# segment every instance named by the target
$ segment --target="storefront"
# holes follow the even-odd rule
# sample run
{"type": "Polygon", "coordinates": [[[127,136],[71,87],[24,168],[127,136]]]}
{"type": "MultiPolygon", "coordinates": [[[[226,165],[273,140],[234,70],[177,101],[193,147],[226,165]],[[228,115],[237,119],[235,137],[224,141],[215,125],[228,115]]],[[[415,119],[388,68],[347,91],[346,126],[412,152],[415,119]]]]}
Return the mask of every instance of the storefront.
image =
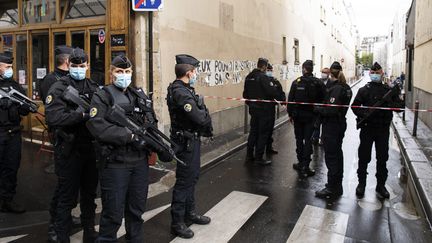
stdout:
{"type": "MultiPolygon", "coordinates": [[[[59,45],[67,45],[84,49],[89,56],[90,62],[90,68],[86,75],[101,84],[108,83],[107,71],[113,57],[122,53],[128,53],[128,40],[129,32],[130,8],[128,0],[1,0],[0,5],[0,52],[9,52],[14,58],[14,77],[25,89],[29,97],[36,101],[40,102],[39,90],[40,84],[46,74],[54,70],[55,65],[54,48],[59,45]]],[[[27,119],[23,123],[26,129],[35,125],[34,119],[27,119]]]]}

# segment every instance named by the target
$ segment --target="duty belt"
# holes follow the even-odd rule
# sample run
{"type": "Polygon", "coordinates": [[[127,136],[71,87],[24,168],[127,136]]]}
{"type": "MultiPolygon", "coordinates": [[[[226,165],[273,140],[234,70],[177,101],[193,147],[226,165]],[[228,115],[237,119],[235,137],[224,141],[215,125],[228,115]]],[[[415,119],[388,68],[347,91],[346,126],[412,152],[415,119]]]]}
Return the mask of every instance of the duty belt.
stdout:
{"type": "Polygon", "coordinates": [[[171,130],[171,134],[175,135],[176,136],[182,137],[190,139],[198,139],[200,137],[200,133],[198,132],[194,132],[183,130],[171,130]]]}

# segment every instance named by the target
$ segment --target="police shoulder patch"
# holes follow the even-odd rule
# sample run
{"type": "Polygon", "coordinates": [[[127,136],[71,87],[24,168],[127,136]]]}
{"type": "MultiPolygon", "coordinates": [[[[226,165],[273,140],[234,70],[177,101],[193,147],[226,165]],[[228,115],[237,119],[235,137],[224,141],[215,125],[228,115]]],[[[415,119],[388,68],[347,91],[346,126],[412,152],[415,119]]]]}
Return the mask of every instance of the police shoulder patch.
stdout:
{"type": "Polygon", "coordinates": [[[270,86],[273,87],[274,85],[274,83],[272,82],[270,82],[270,86]]]}
{"type": "Polygon", "coordinates": [[[192,105],[190,104],[185,104],[184,106],[184,110],[187,112],[191,112],[192,110],[192,105]]]}
{"type": "Polygon", "coordinates": [[[50,104],[51,103],[53,99],[52,95],[48,95],[46,98],[45,102],[46,104],[50,104]]]}
{"type": "Polygon", "coordinates": [[[90,111],[90,117],[92,117],[92,118],[96,116],[98,111],[97,112],[97,108],[93,107],[90,111]]]}
{"type": "Polygon", "coordinates": [[[333,103],[335,102],[335,98],[333,97],[330,98],[330,103],[334,104],[333,103]]]}

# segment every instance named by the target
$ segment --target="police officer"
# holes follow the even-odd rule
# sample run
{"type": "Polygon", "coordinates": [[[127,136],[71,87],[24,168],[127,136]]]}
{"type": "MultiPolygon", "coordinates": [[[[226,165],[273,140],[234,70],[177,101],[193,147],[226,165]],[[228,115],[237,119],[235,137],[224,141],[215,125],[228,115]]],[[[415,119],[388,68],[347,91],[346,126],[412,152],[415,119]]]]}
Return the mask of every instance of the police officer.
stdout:
{"type": "MultiPolygon", "coordinates": [[[[298,171],[300,177],[304,178],[315,175],[315,171],[309,167],[311,161],[312,147],[312,135],[314,130],[315,114],[313,105],[304,105],[288,104],[288,109],[289,119],[294,125],[294,129],[296,140],[296,150],[298,163],[293,164],[293,168],[298,171]]],[[[298,78],[292,82],[291,88],[288,97],[288,102],[297,102],[318,103],[322,102],[324,95],[324,91],[320,83],[319,79],[313,76],[313,62],[310,60],[303,62],[302,69],[303,76],[298,78]]]]}
{"type": "Polygon", "coordinates": [[[199,178],[200,164],[200,148],[201,144],[200,137],[212,137],[212,122],[209,112],[202,99],[195,93],[194,86],[197,80],[197,73],[196,69],[199,65],[199,61],[190,55],[177,55],[175,68],[176,80],[169,85],[168,90],[167,101],[171,122],[171,139],[180,146],[177,156],[188,165],[185,166],[178,163],[176,173],[176,182],[174,187],[171,208],[172,221],[171,228],[172,233],[183,238],[192,238],[194,234],[192,230],[188,228],[187,223],[192,223],[204,225],[209,224],[211,220],[209,217],[200,215],[195,211],[195,186],[199,178]]]}
{"type": "Polygon", "coordinates": [[[76,206],[79,192],[80,195],[81,223],[84,231],[83,242],[93,242],[97,236],[94,227],[95,210],[96,206],[94,202],[98,180],[98,173],[96,167],[94,148],[92,143],[94,139],[86,127],[85,124],[89,117],[88,110],[65,98],[65,90],[69,85],[78,90],[81,99],[89,101],[98,89],[98,85],[93,81],[86,78],[86,72],[88,68],[88,57],[81,48],[74,48],[69,58],[69,75],[61,79],[60,81],[53,84],[48,93],[46,100],[46,120],[48,125],[55,135],[54,141],[55,165],[56,173],[58,177],[58,181],[56,192],[57,199],[53,198],[53,200],[57,200],[56,204],[55,219],[52,220],[56,235],[50,235],[49,241],[64,242],[69,242],[69,235],[71,227],[71,210],[76,206]]]}
{"type": "MultiPolygon", "coordinates": [[[[316,196],[320,198],[335,198],[340,197],[343,193],[342,181],[343,177],[343,157],[342,144],[347,125],[346,122],[346,114],[349,108],[343,107],[317,107],[315,108],[322,118],[322,137],[324,145],[325,156],[325,160],[328,170],[326,187],[316,192],[316,196]]],[[[349,105],[352,95],[351,88],[346,83],[345,77],[342,71],[342,67],[339,62],[334,62],[330,67],[331,74],[332,86],[327,90],[324,101],[325,104],[340,105],[349,105]]]]}
{"type": "MultiPolygon", "coordinates": [[[[321,120],[319,115],[317,115],[316,118],[314,128],[314,132],[312,136],[312,142],[314,145],[318,145],[322,146],[323,144],[321,140],[320,141],[321,127],[321,120]]],[[[324,91],[325,93],[327,89],[331,87],[332,82],[330,79],[330,69],[328,68],[323,68],[321,71],[321,79],[320,79],[322,87],[326,90],[324,91]]]]}
{"type": "MultiPolygon", "coordinates": [[[[388,110],[371,110],[359,108],[351,108],[360,121],[359,128],[361,128],[360,135],[360,145],[358,151],[359,163],[357,172],[359,181],[356,191],[356,195],[360,198],[364,197],[366,183],[367,171],[367,166],[371,159],[371,152],[373,143],[375,143],[377,165],[376,168],[376,174],[377,182],[376,191],[379,197],[388,199],[390,195],[385,186],[386,180],[388,175],[388,171],[386,167],[386,163],[388,159],[390,125],[393,117],[392,111],[388,110]]],[[[383,75],[383,69],[378,63],[374,63],[370,71],[371,82],[360,88],[353,102],[352,106],[376,106],[377,103],[381,107],[387,107],[404,108],[404,102],[399,98],[400,92],[398,85],[392,89],[386,84],[382,83],[383,75]]]]}
{"type": "MultiPolygon", "coordinates": [[[[0,180],[0,212],[19,213],[24,213],[25,211],[24,207],[14,201],[13,198],[15,196],[17,183],[17,173],[20,165],[21,155],[21,125],[20,127],[21,117],[29,114],[29,107],[12,102],[9,98],[1,98],[0,101],[0,180]]],[[[6,54],[0,52],[0,88],[6,91],[11,87],[16,90],[24,94],[26,93],[22,88],[13,78],[13,58],[6,54]]]]}
{"type": "MultiPolygon", "coordinates": [[[[126,56],[118,56],[113,59],[110,69],[111,85],[105,87],[94,95],[91,102],[90,119],[87,124],[89,129],[96,139],[96,151],[100,178],[102,205],[103,209],[100,220],[99,236],[96,242],[117,242],[117,232],[121,226],[123,217],[125,218],[127,240],[131,242],[143,242],[143,223],[142,216],[145,210],[148,188],[148,158],[150,151],[144,140],[123,125],[118,123],[115,118],[108,115],[114,105],[120,106],[124,115],[141,126],[148,122],[157,125],[151,102],[142,89],[130,86],[133,71],[131,61],[126,56]]],[[[171,157],[163,161],[171,161],[171,157]]]]}
{"type": "MultiPolygon", "coordinates": [[[[273,67],[269,62],[267,69],[266,74],[272,81],[276,87],[276,100],[279,102],[285,102],[286,100],[286,95],[280,82],[275,78],[274,79],[273,71],[273,67]]],[[[267,155],[271,155],[278,154],[278,151],[275,150],[272,145],[273,145],[273,141],[274,141],[272,137],[273,134],[276,117],[276,112],[271,113],[272,117],[271,130],[269,138],[266,147],[266,153],[267,155]]],[[[275,107],[279,104],[275,102],[274,105],[273,110],[275,110],[275,107]]]]}
{"type": "Polygon", "coordinates": [[[69,65],[68,60],[71,53],[73,49],[70,47],[62,45],[63,46],[57,46],[55,49],[55,62],[56,66],[54,71],[46,75],[41,83],[40,92],[41,98],[44,103],[45,101],[49,90],[52,85],[53,84],[69,74],[69,65]]]}
{"type": "MultiPolygon", "coordinates": [[[[250,126],[250,131],[247,144],[247,150],[246,161],[253,161],[258,164],[263,165],[268,165],[273,162],[270,160],[266,160],[263,158],[266,146],[273,130],[272,126],[274,119],[274,103],[258,102],[246,102],[249,108],[249,113],[251,117],[250,126]]],[[[269,61],[264,58],[259,58],[256,69],[255,69],[246,76],[243,94],[243,98],[248,99],[269,100],[273,100],[277,98],[277,88],[274,82],[266,74],[266,72],[269,61]]]]}

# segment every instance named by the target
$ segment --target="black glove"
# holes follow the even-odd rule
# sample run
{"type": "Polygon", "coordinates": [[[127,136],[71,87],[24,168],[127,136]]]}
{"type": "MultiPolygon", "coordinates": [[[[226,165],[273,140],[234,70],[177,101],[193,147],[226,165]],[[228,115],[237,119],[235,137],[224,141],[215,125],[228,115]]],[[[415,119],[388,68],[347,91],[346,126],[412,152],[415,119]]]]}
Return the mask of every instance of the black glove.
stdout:
{"type": "Polygon", "coordinates": [[[164,151],[160,151],[157,153],[158,155],[159,160],[163,162],[170,162],[174,159],[172,155],[168,151],[162,150],[164,151]]]}
{"type": "Polygon", "coordinates": [[[0,107],[3,109],[8,109],[12,106],[13,102],[9,99],[7,98],[3,98],[1,99],[0,100],[0,107]]]}
{"type": "Polygon", "coordinates": [[[132,136],[132,146],[133,146],[138,150],[145,150],[147,145],[145,141],[142,139],[140,139],[138,135],[134,134],[132,136]]]}

